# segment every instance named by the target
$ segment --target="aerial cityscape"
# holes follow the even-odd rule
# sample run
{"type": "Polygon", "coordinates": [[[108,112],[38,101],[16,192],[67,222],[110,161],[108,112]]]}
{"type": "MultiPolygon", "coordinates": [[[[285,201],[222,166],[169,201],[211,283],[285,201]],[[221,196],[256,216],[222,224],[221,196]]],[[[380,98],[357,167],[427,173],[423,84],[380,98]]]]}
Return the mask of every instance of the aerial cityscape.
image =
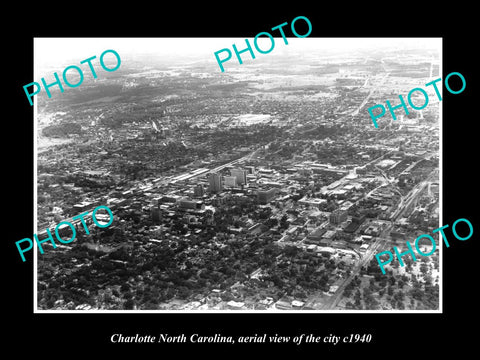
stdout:
{"type": "MultiPolygon", "coordinates": [[[[336,39],[324,46],[321,38],[309,38],[239,66],[231,65],[221,74],[211,51],[210,57],[164,55],[169,49],[141,54],[122,53],[122,66],[95,79],[85,79],[81,87],[37,95],[36,184],[37,233],[101,205],[109,206],[115,218],[108,228],[89,227],[91,233],[86,235],[79,220],[71,221],[79,227],[75,241],[53,248],[45,243],[45,253],[36,259],[36,306],[38,310],[72,310],[297,311],[390,310],[421,311],[439,309],[441,276],[439,252],[416,260],[404,256],[405,267],[393,261],[382,274],[374,254],[409,241],[440,226],[440,104],[428,88],[431,101],[427,108],[405,114],[402,109],[396,109],[397,121],[385,115],[375,129],[366,108],[389,101],[398,105],[398,96],[441,76],[441,39],[423,39],[336,39]]],[[[203,39],[175,39],[186,47],[203,39]]]]}

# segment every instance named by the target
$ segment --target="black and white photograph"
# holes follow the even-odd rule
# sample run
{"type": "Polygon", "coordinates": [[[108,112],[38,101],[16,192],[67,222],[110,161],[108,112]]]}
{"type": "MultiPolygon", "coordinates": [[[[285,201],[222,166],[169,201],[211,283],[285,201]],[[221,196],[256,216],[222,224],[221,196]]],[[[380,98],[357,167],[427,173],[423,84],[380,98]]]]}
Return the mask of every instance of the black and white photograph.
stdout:
{"type": "Polygon", "coordinates": [[[440,227],[441,90],[435,86],[441,78],[442,50],[440,38],[270,38],[265,36],[254,43],[238,38],[166,39],[159,38],[107,39],[35,38],[35,79],[42,78],[43,88],[35,98],[37,135],[36,184],[37,233],[44,253],[36,252],[36,311],[290,311],[441,311],[441,265],[437,242],[421,241],[416,252],[391,259],[374,256],[397,246],[400,253],[409,249],[405,243],[440,227]],[[110,226],[96,227],[92,213],[99,206],[107,206],[111,214],[98,210],[94,216],[110,226]],[[221,49],[218,60],[234,54],[228,62],[217,61],[213,53],[221,49]],[[64,79],[53,85],[55,72],[64,79]],[[268,55],[257,51],[274,47],[268,55]],[[58,49],[70,58],[61,58],[58,49]],[[385,114],[375,119],[382,108],[385,114]]]}

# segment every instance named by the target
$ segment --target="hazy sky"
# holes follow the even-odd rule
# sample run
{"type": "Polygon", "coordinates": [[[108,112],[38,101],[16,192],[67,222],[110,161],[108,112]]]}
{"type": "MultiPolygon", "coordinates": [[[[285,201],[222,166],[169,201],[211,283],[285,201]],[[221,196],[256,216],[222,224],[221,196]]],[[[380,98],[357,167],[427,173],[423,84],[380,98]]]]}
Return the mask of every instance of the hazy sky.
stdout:
{"type": "MultiPolygon", "coordinates": [[[[62,70],[61,66],[68,65],[79,65],[80,61],[95,55],[99,58],[101,53],[109,48],[118,52],[122,59],[136,54],[177,55],[181,64],[183,57],[195,56],[199,59],[203,58],[217,67],[214,52],[228,47],[233,53],[232,44],[236,44],[239,50],[245,49],[245,38],[35,38],[34,45],[35,66],[39,69],[57,67],[62,70]]],[[[275,47],[269,54],[257,54],[253,44],[253,39],[248,39],[258,57],[278,55],[289,51],[334,50],[352,50],[364,48],[380,49],[388,47],[435,49],[441,49],[441,38],[308,38],[287,38],[289,44],[287,46],[281,37],[275,39],[275,47]]],[[[259,44],[261,48],[268,49],[271,41],[265,37],[260,39],[259,44]]],[[[244,53],[247,58],[250,54],[244,53]]]]}

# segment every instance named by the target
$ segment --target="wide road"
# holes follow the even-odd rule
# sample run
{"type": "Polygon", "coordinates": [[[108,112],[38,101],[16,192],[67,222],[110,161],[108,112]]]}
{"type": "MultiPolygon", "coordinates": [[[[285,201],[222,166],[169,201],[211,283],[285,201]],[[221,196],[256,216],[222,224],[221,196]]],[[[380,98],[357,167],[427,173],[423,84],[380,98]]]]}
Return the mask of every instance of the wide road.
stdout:
{"type": "Polygon", "coordinates": [[[368,249],[363,256],[354,267],[350,275],[344,281],[339,287],[333,296],[329,298],[327,302],[324,304],[323,309],[334,309],[342,298],[345,289],[355,276],[359,274],[360,270],[364,265],[368,264],[374,255],[378,253],[378,249],[383,245],[385,245],[386,240],[385,238],[387,234],[392,228],[392,224],[389,224],[379,235],[379,236],[371,245],[368,249]]]}
{"type": "Polygon", "coordinates": [[[360,111],[374,93],[385,81],[389,75],[391,73],[386,73],[384,76],[377,85],[373,87],[367,96],[356,110],[355,110],[349,115],[354,116],[355,116],[359,114],[360,111]]]}

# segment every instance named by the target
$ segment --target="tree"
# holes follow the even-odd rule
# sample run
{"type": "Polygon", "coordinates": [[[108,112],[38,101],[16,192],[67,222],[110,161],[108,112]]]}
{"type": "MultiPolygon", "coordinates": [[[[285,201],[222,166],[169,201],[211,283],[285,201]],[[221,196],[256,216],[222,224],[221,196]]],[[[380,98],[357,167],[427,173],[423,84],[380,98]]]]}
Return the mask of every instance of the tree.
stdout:
{"type": "Polygon", "coordinates": [[[399,302],[404,300],[404,296],[403,292],[399,291],[395,292],[395,293],[393,297],[396,301],[400,301],[399,302]]]}
{"type": "Polygon", "coordinates": [[[270,244],[266,246],[265,247],[263,250],[264,255],[268,255],[267,256],[271,255],[275,255],[276,249],[277,249],[275,245],[274,244],[270,244]]]}
{"type": "Polygon", "coordinates": [[[298,248],[296,246],[286,245],[283,250],[285,255],[286,256],[290,257],[294,257],[296,256],[298,252],[298,248]]]}
{"type": "Polygon", "coordinates": [[[273,274],[270,278],[269,280],[273,282],[275,286],[279,287],[277,288],[282,288],[284,287],[284,283],[280,277],[276,274],[273,274]]]}
{"type": "Polygon", "coordinates": [[[357,289],[357,290],[354,297],[355,302],[355,306],[357,309],[361,308],[361,294],[359,289],[357,289]]]}
{"type": "Polygon", "coordinates": [[[287,220],[288,220],[288,218],[286,214],[284,214],[280,220],[280,228],[284,230],[288,228],[289,224],[287,220]]]}
{"type": "Polygon", "coordinates": [[[428,264],[427,266],[426,262],[422,262],[420,266],[420,270],[424,276],[427,274],[428,270],[428,264]]]}
{"type": "Polygon", "coordinates": [[[355,304],[350,301],[348,301],[345,306],[346,308],[346,309],[350,310],[355,309],[355,304]]]}
{"type": "Polygon", "coordinates": [[[124,305],[124,309],[127,310],[132,310],[134,308],[135,304],[133,300],[134,299],[127,299],[129,300],[125,301],[124,305]]]}
{"type": "Polygon", "coordinates": [[[274,227],[278,225],[278,220],[275,218],[270,218],[263,224],[266,226],[269,228],[270,228],[274,227]]]}

